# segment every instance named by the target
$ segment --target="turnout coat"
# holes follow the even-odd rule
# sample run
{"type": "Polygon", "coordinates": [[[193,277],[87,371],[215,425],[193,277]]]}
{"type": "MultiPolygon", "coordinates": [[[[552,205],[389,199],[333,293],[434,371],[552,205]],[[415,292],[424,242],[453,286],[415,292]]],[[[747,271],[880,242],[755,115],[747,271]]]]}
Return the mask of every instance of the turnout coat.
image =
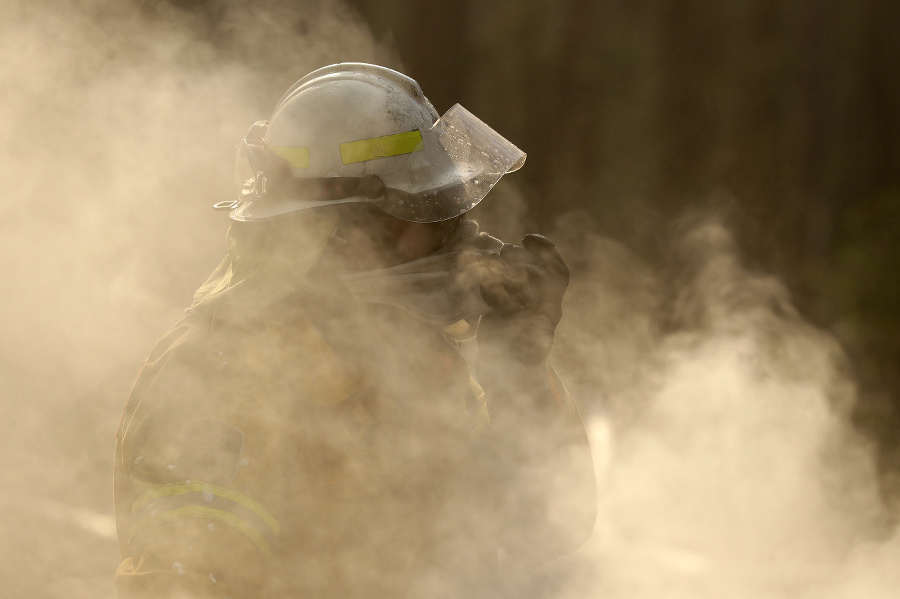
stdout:
{"type": "Polygon", "coordinates": [[[578,412],[552,368],[538,393],[562,425],[549,428],[530,457],[506,447],[492,433],[489,403],[463,356],[461,339],[475,334],[469,323],[436,328],[390,306],[363,305],[351,298],[335,277],[323,273],[309,275],[297,286],[275,277],[249,277],[207,295],[160,341],[142,367],[127,401],[117,436],[115,458],[115,503],[122,562],[115,578],[120,597],[235,597],[374,598],[491,596],[495,589],[498,547],[538,562],[573,549],[589,535],[594,515],[594,485],[587,442],[578,412]],[[564,488],[585,508],[561,534],[558,522],[567,518],[545,493],[564,488]],[[574,472],[574,482],[528,484],[535,472],[566,471],[574,472]],[[531,468],[536,456],[550,459],[543,467],[531,468]]]}

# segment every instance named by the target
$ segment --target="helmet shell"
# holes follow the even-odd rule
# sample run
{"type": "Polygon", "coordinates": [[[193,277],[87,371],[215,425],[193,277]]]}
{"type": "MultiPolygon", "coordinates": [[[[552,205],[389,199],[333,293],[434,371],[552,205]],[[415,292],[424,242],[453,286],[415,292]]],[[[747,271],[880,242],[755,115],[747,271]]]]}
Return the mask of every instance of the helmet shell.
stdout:
{"type": "Polygon", "coordinates": [[[428,131],[440,117],[414,80],[393,70],[373,65],[354,63],[345,63],[322,68],[301,79],[283,96],[273,112],[265,139],[269,147],[310,147],[308,167],[291,169],[294,175],[300,177],[325,177],[344,176],[361,177],[373,172],[380,175],[388,186],[393,183],[408,161],[408,154],[344,164],[340,150],[342,144],[417,131],[428,131]]]}

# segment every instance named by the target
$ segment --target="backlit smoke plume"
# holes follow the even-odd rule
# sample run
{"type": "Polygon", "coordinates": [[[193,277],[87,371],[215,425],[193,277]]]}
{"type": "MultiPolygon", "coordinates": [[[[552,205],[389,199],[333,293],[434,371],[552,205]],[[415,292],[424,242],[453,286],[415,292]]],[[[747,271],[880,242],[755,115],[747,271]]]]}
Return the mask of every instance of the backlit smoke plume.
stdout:
{"type": "Polygon", "coordinates": [[[3,282],[0,300],[0,454],[4,459],[0,505],[5,525],[0,546],[0,595],[7,597],[112,597],[112,576],[119,560],[112,517],[111,470],[114,432],[135,372],[156,341],[180,316],[194,292],[225,253],[226,215],[210,210],[212,203],[231,198],[235,144],[253,121],[267,117],[276,99],[291,83],[317,67],[347,59],[397,66],[378,46],[356,15],[337,2],[313,0],[280,7],[277,3],[215,3],[219,31],[209,32],[207,21],[170,3],[90,0],[69,3],[16,0],[0,5],[0,112],[2,144],[0,175],[8,183],[0,223],[0,278],[3,282]]]}
{"type": "MultiPolygon", "coordinates": [[[[266,117],[282,91],[302,75],[324,64],[355,59],[401,68],[402,64],[372,38],[364,22],[338,1],[310,0],[285,7],[278,3],[213,2],[215,31],[204,20],[164,2],[49,2],[14,0],[0,7],[0,79],[3,152],[0,167],[5,193],[0,232],[0,306],[0,451],[4,464],[0,505],[6,526],[0,546],[0,587],[5,597],[76,598],[113,596],[112,576],[119,560],[112,519],[111,474],[113,435],[130,382],[154,342],[180,315],[195,290],[224,253],[225,218],[208,207],[232,194],[232,148],[251,122],[266,117]]],[[[568,214],[551,233],[572,266],[574,276],[552,358],[578,400],[590,429],[600,485],[600,510],[593,538],[580,551],[529,574],[505,560],[506,585],[516,597],[739,598],[881,599],[900,594],[900,538],[892,532],[892,514],[880,496],[870,448],[847,422],[855,391],[840,348],[830,336],[804,322],[776,279],[746,271],[726,229],[715,221],[694,222],[674,237],[672,266],[662,273],[613,240],[595,235],[582,215],[568,214]]],[[[503,182],[474,214],[487,230],[516,243],[524,209],[513,183],[503,182]]]]}
{"type": "Polygon", "coordinates": [[[890,564],[899,558],[900,536],[891,533],[890,516],[880,497],[871,446],[852,429],[848,420],[855,392],[842,351],[831,336],[807,324],[791,305],[784,287],[774,278],[745,270],[729,232],[714,218],[693,222],[677,235],[666,277],[653,277],[649,268],[616,243],[585,233],[583,219],[565,218],[558,237],[587,259],[581,281],[572,290],[567,327],[556,350],[582,359],[559,361],[583,370],[572,379],[591,382],[581,393],[604,394],[605,411],[596,410],[591,426],[596,464],[601,473],[600,513],[593,538],[581,554],[548,569],[542,582],[551,591],[539,596],[683,598],[712,597],[891,597],[900,589],[900,578],[890,564]],[[588,346],[568,345],[579,338],[588,346]]]}

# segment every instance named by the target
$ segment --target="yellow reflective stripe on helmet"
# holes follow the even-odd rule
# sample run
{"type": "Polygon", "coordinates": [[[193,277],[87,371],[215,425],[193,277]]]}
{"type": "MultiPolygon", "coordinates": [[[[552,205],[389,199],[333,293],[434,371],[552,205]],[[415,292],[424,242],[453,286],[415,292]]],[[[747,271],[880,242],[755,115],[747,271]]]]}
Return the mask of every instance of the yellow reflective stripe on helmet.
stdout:
{"type": "Polygon", "coordinates": [[[350,142],[340,144],[340,151],[343,164],[351,164],[369,160],[406,154],[422,150],[422,135],[418,129],[413,131],[350,142]]]}
{"type": "Polygon", "coordinates": [[[267,561],[271,559],[271,549],[268,542],[261,533],[238,517],[226,511],[200,506],[187,506],[174,510],[160,512],[135,524],[130,530],[129,539],[133,539],[150,528],[159,525],[168,524],[185,519],[198,518],[217,521],[226,524],[245,535],[249,539],[258,547],[267,561]]]}
{"type": "Polygon", "coordinates": [[[291,168],[309,168],[309,147],[294,147],[270,146],[270,148],[275,154],[284,158],[289,162],[291,168]]]}
{"type": "Polygon", "coordinates": [[[248,497],[232,490],[205,483],[189,482],[165,485],[148,490],[140,496],[133,506],[133,513],[140,507],[154,499],[167,496],[181,495],[189,493],[211,493],[216,496],[232,501],[248,509],[265,522],[277,535],[281,527],[278,521],[260,504],[248,497]]]}

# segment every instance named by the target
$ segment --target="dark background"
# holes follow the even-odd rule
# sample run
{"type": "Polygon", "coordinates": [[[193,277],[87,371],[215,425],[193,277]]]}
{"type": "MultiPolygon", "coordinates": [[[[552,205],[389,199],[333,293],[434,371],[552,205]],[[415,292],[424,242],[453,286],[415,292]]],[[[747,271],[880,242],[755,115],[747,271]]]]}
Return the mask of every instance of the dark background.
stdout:
{"type": "MultiPolygon", "coordinates": [[[[681,220],[700,213],[716,213],[734,234],[747,267],[783,280],[804,318],[836,335],[847,353],[861,392],[853,414],[855,425],[878,441],[880,466],[889,487],[896,491],[900,462],[900,254],[897,249],[900,222],[900,3],[890,0],[801,0],[632,2],[623,0],[409,2],[404,0],[350,1],[347,20],[363,20],[405,73],[416,79],[440,113],[459,101],[527,152],[529,164],[517,176],[527,203],[526,223],[533,229],[548,231],[560,214],[577,208],[590,217],[600,233],[620,242],[664,272],[670,240],[681,220]]],[[[222,22],[223,2],[172,0],[176,10],[192,14],[214,44],[227,49],[236,24],[222,22]]],[[[247,61],[266,66],[266,56],[237,47],[247,61]]],[[[299,36],[306,34],[303,13],[288,13],[299,36]]],[[[147,2],[143,6],[150,15],[167,3],[147,2]]]]}

